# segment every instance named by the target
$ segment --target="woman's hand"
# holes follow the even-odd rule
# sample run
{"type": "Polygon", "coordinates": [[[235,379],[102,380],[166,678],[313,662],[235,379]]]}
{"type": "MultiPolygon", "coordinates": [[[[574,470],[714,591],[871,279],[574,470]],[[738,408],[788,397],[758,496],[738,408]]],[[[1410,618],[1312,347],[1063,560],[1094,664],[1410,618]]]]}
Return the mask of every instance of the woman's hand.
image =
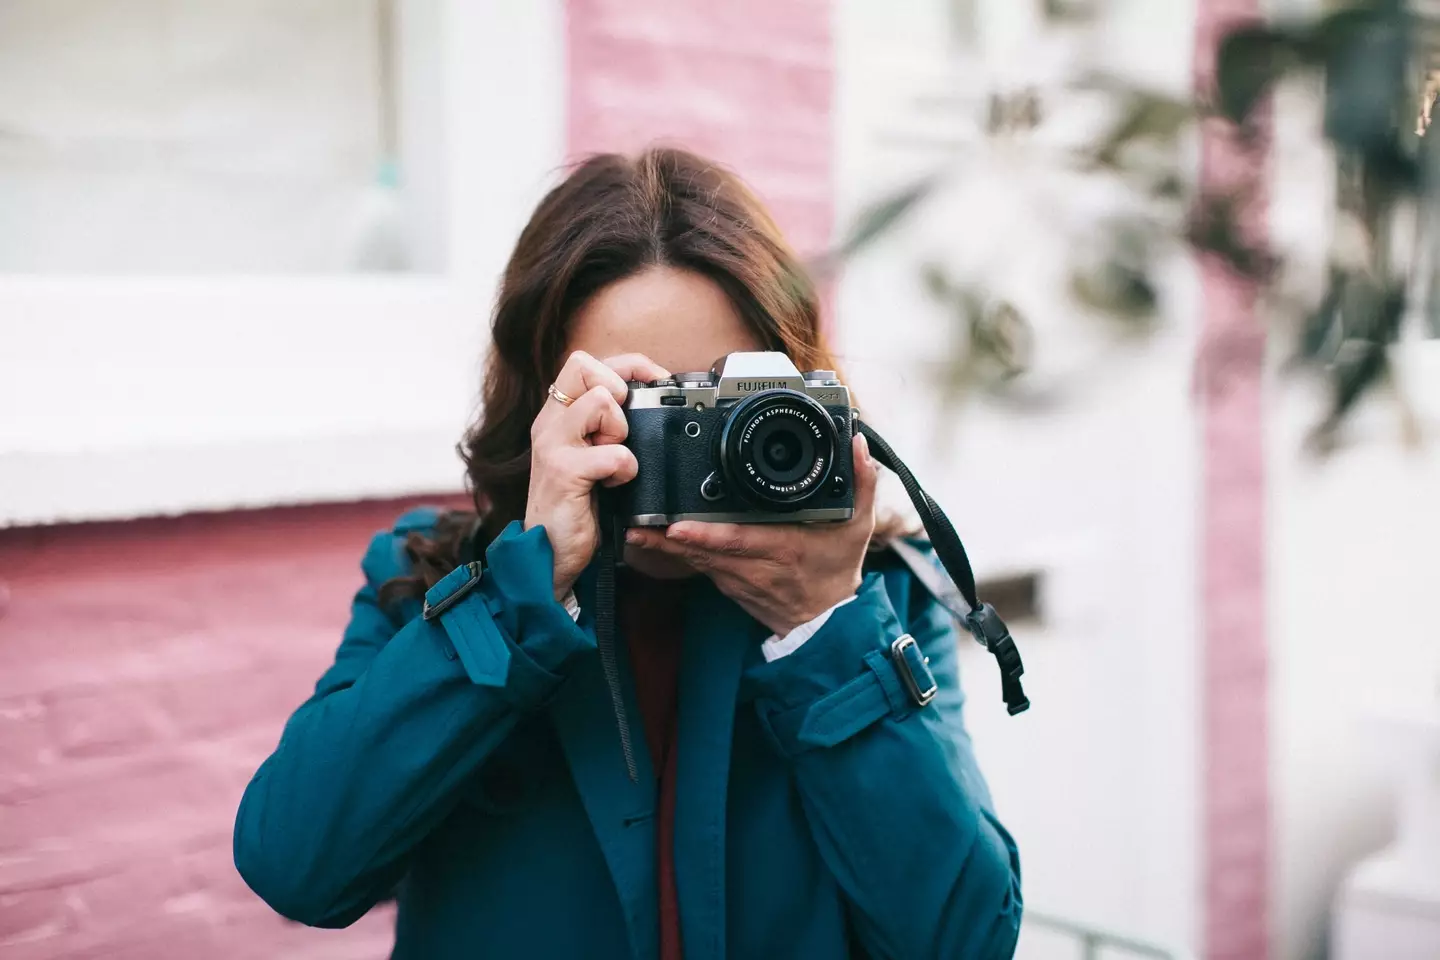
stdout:
{"type": "Polygon", "coordinates": [[[554,554],[554,587],[556,600],[563,598],[594,555],[600,539],[594,485],[617,486],[636,477],[638,466],[633,453],[622,444],[629,430],[622,407],[628,392],[626,380],[652,380],[668,376],[668,372],[638,353],[614,357],[602,362],[581,350],[570,355],[555,382],[556,390],[576,399],[568,406],[548,397],[531,427],[531,470],[524,527],[544,526],[554,554]]]}
{"type": "Polygon", "coordinates": [[[856,593],[861,580],[861,566],[875,523],[874,502],[878,468],[862,435],[853,440],[855,484],[854,517],[843,523],[785,524],[731,524],[680,521],[663,531],[637,528],[629,531],[626,539],[637,546],[670,554],[709,576],[722,591],[758,621],[781,637],[856,593]]]}

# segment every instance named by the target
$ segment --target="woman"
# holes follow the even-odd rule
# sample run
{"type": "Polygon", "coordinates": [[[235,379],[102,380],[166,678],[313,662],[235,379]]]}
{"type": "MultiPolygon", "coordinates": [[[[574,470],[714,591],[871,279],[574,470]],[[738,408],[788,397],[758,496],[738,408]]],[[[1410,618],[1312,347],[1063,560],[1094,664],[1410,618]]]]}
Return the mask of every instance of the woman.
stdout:
{"type": "Polygon", "coordinates": [[[684,958],[759,957],[1011,957],[1021,909],[1016,848],[997,820],[963,728],[952,620],[875,528],[876,466],[857,437],[854,520],[802,526],[679,524],[628,534],[617,595],[623,697],[616,711],[595,649],[593,560],[598,540],[594,490],[633,479],[638,467],[624,441],[626,382],[700,369],[733,350],[782,350],[802,369],[832,368],[813,287],[758,201],[731,174],[680,150],[652,150],[633,160],[607,154],[585,162],[543,200],[520,239],[502,280],[480,418],[462,445],[478,514],[412,512],[372,542],[362,564],[366,577],[334,662],[245,791],[235,826],[235,863],[251,887],[281,914],[312,926],[346,926],[392,893],[399,900],[395,957],[684,958]],[[910,633],[928,656],[939,694],[927,704],[907,694],[889,652],[899,636],[910,633]],[[623,748],[616,714],[639,718],[646,735],[623,748]],[[478,581],[463,563],[484,558],[478,581]]]}

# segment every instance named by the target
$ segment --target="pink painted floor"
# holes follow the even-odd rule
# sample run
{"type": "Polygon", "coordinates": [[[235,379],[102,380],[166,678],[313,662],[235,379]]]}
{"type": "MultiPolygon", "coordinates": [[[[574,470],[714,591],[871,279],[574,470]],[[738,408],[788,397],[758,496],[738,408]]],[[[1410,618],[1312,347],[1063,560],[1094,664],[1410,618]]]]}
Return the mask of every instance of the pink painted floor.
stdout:
{"type": "Polygon", "coordinates": [[[35,530],[0,530],[0,955],[9,960],[100,958],[107,960],[242,960],[381,958],[389,954],[392,916],[379,909],[346,931],[310,930],[280,919],[251,894],[231,865],[231,828],[238,799],[249,777],[277,740],[283,722],[331,660],[359,577],[358,561],[371,533],[389,524],[405,505],[381,503],[276,510],[35,530]]]}

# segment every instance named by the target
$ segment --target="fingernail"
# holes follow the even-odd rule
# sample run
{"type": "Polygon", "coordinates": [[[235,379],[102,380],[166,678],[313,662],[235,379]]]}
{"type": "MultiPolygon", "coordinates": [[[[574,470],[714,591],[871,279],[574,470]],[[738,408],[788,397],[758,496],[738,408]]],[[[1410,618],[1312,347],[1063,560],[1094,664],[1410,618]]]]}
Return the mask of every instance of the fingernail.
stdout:
{"type": "Polygon", "coordinates": [[[683,540],[687,531],[683,528],[678,528],[675,524],[667,527],[665,535],[667,539],[678,540],[683,540]]]}
{"type": "Polygon", "coordinates": [[[639,530],[635,529],[628,529],[625,536],[625,541],[630,544],[638,544],[642,542],[643,536],[639,530]]]}
{"type": "Polygon", "coordinates": [[[869,456],[868,441],[866,437],[862,434],[858,434],[861,450],[864,455],[869,456]]]}

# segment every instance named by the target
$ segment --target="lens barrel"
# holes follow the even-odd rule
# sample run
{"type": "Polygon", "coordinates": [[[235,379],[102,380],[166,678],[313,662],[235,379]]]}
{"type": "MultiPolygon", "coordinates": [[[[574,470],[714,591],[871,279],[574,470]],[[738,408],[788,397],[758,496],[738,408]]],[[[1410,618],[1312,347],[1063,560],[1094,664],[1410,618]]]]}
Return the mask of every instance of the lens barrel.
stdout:
{"type": "Polygon", "coordinates": [[[833,469],[838,438],[836,428],[826,408],[806,395],[786,388],[757,392],[736,403],[729,412],[719,438],[720,471],[730,487],[753,504],[775,510],[796,509],[823,488],[833,469]]]}

